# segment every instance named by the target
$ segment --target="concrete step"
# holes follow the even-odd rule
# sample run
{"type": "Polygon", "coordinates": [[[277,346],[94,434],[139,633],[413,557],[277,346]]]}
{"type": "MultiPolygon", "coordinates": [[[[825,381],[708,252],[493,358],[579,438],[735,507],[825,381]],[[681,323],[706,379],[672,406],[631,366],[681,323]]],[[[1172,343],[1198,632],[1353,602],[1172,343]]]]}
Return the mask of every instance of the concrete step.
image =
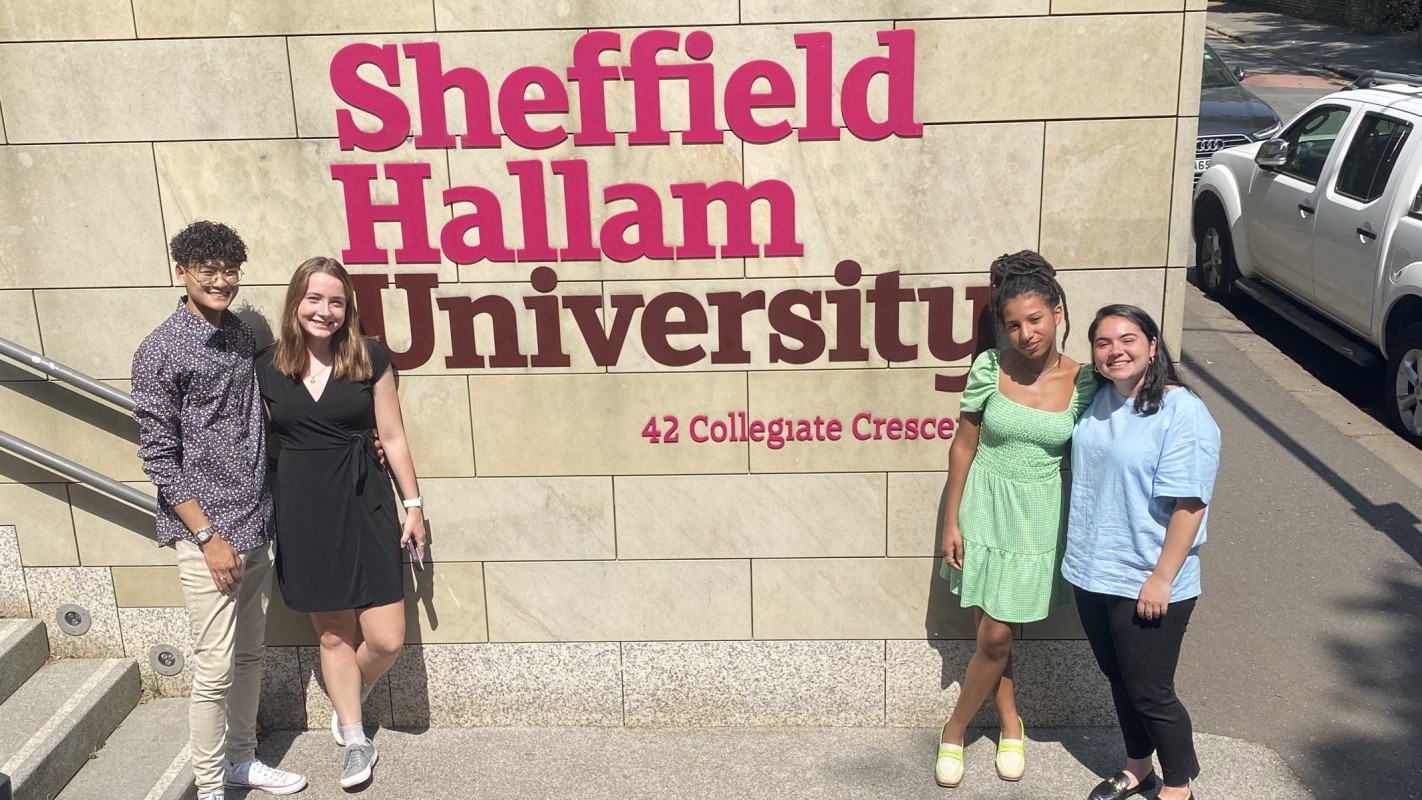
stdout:
{"type": "Polygon", "coordinates": [[[9,620],[0,618],[0,703],[2,703],[24,684],[47,660],[49,652],[46,630],[41,621],[30,619],[9,620]]]}
{"type": "Polygon", "coordinates": [[[108,738],[102,749],[79,771],[59,795],[57,800],[84,800],[106,797],[140,800],[180,800],[195,797],[195,787],[189,761],[188,740],[188,697],[152,699],[136,708],[108,738]]]}
{"type": "Polygon", "coordinates": [[[0,706],[0,771],[11,778],[15,800],[44,800],[56,796],[135,706],[141,693],[138,666],[132,659],[64,659],[42,667],[0,706]]]}

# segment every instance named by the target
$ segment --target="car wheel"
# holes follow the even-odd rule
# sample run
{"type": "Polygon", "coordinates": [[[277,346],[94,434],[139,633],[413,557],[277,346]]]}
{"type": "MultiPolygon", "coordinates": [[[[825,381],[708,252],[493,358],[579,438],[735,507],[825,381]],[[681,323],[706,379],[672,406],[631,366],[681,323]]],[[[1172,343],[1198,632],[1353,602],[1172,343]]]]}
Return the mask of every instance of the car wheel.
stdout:
{"type": "Polygon", "coordinates": [[[1391,344],[1384,383],[1384,401],[1390,424],[1407,439],[1415,445],[1422,446],[1422,323],[1405,329],[1391,344]]]}
{"type": "Polygon", "coordinates": [[[1196,259],[1202,289],[1213,298],[1222,299],[1234,293],[1234,282],[1238,275],[1231,235],[1223,212],[1215,206],[1202,209],[1202,222],[1197,230],[1196,259]]]}

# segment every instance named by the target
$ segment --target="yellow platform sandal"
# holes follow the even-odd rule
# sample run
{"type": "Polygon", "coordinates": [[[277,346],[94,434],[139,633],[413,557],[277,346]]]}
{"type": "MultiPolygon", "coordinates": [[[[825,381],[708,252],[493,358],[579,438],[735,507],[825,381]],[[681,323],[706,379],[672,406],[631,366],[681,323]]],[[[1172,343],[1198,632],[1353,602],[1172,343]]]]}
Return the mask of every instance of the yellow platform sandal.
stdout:
{"type": "Polygon", "coordinates": [[[1026,737],[1025,726],[1019,716],[1019,724],[1022,729],[1022,738],[1014,739],[1002,738],[1001,733],[998,745],[995,764],[998,776],[1005,781],[1015,782],[1020,780],[1025,773],[1025,752],[1024,745],[1026,737]]]}
{"type": "MultiPolygon", "coordinates": [[[[943,742],[943,733],[941,732],[935,767],[935,780],[940,787],[949,788],[957,787],[961,783],[964,773],[963,744],[951,744],[943,742]]],[[[947,723],[943,724],[945,731],[947,723]]]]}

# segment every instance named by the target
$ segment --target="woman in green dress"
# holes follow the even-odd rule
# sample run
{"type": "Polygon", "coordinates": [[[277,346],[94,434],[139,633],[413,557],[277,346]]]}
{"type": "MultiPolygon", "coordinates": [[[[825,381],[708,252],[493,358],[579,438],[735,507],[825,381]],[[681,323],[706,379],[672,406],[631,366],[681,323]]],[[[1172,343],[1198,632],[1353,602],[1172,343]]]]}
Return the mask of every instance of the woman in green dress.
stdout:
{"type": "Polygon", "coordinates": [[[1070,601],[1070,590],[1059,574],[1065,521],[1060,463],[1078,417],[1093,398],[1097,383],[1091,368],[1065,357],[1059,349],[1070,329],[1064,293],[1050,264],[1036,252],[1023,251],[999,258],[992,268],[1004,275],[993,304],[1005,336],[998,349],[987,350],[974,361],[961,399],[959,424],[950,451],[941,546],[945,556],[941,573],[964,607],[975,609],[977,643],[952,714],[942,729],[934,776],[941,787],[957,786],[963,778],[963,743],[968,725],[988,696],[993,696],[1002,721],[996,764],[1000,779],[1018,781],[1025,772],[1024,727],[1016,707],[1011,661],[1014,625],[1042,620],[1052,608],[1070,601]]]}

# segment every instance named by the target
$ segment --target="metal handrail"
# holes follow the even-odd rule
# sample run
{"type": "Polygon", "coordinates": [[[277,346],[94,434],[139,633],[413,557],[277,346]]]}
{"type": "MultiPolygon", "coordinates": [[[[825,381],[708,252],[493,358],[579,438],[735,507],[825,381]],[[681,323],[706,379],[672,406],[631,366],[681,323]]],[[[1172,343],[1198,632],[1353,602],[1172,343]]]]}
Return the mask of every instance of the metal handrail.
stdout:
{"type": "Polygon", "coordinates": [[[0,354],[57,379],[63,381],[128,411],[132,411],[135,405],[130,395],[89,376],[74,370],[12,341],[0,337],[0,354]]]}
{"type": "Polygon", "coordinates": [[[90,486],[152,514],[157,513],[157,500],[152,496],[79,464],[0,430],[0,447],[67,477],[90,486]]]}
{"type": "MultiPolygon", "coordinates": [[[[112,478],[10,434],[0,430],[0,449],[4,449],[71,479],[82,483],[152,514],[157,513],[157,502],[155,498],[112,478]]],[[[0,354],[78,388],[127,411],[132,411],[136,405],[130,395],[9,340],[0,337],[0,354]]]]}

